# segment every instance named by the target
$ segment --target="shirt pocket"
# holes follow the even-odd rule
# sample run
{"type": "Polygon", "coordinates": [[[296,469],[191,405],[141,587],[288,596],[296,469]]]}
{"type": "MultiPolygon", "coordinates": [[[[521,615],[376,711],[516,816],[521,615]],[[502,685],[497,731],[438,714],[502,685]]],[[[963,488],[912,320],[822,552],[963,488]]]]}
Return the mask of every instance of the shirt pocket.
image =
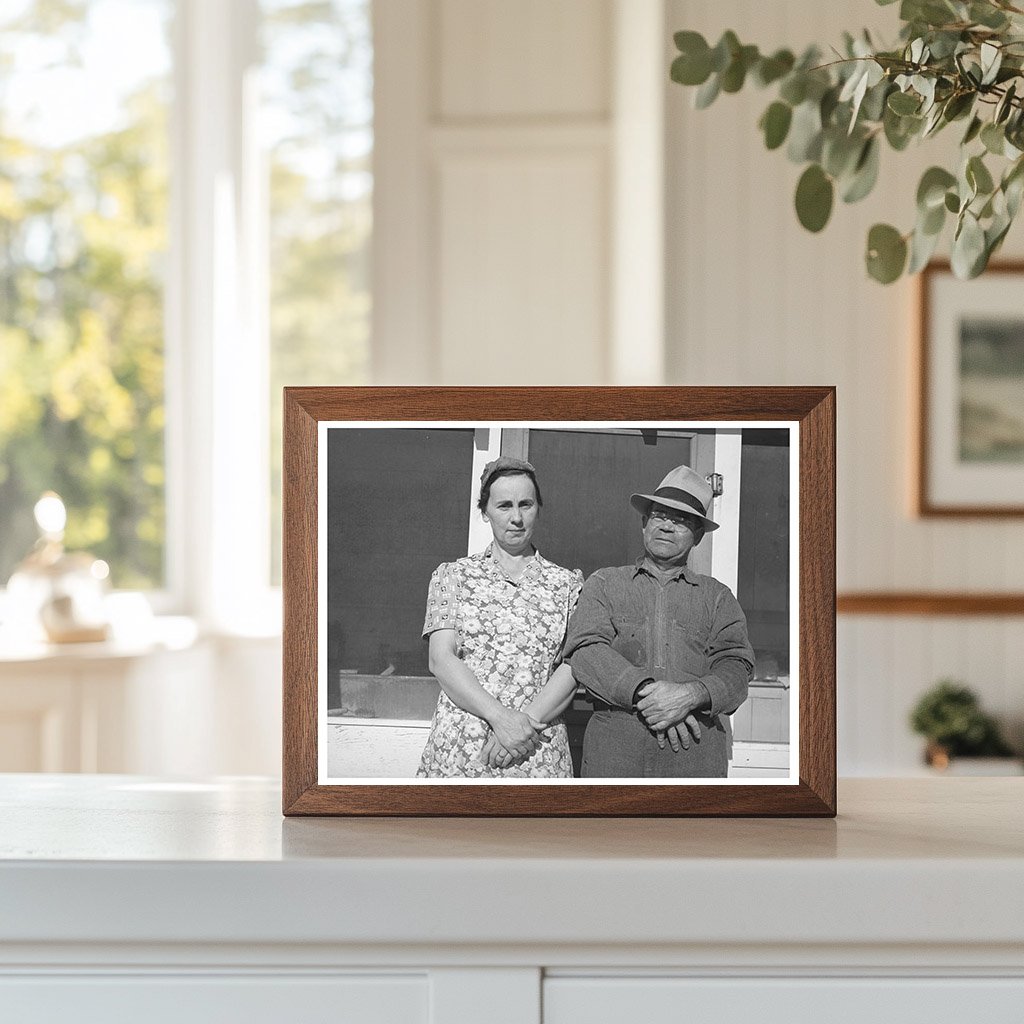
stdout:
{"type": "Polygon", "coordinates": [[[697,675],[703,675],[707,669],[707,653],[710,634],[708,623],[699,620],[687,622],[674,618],[669,621],[669,642],[672,649],[672,660],[685,670],[697,675]]]}
{"type": "Polygon", "coordinates": [[[647,658],[646,643],[646,631],[643,623],[629,619],[613,617],[612,624],[616,635],[609,646],[636,667],[645,667],[647,658]]]}

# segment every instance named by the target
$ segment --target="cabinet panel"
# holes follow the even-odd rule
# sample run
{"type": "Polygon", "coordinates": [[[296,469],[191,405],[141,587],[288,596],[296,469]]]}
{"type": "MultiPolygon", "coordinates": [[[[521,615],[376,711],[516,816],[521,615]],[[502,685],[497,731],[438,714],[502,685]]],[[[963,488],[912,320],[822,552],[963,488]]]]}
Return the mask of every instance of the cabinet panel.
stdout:
{"type": "Polygon", "coordinates": [[[148,1024],[234,1024],[289,1024],[296,1020],[306,1024],[419,1024],[428,1020],[428,984],[425,976],[241,977],[66,977],[0,978],[0,998],[4,1019],[26,1024],[48,1024],[60,1020],[73,1020],[87,1024],[143,1019],[148,1024]]]}
{"type": "Polygon", "coordinates": [[[817,1024],[862,1024],[866,1019],[885,1024],[933,1024],[937,1021],[985,1019],[986,1024],[1019,1024],[1024,1003],[1024,978],[903,979],[797,978],[788,979],[626,978],[556,978],[547,978],[544,987],[544,1024],[619,1024],[622,1020],[749,1019],[765,1024],[788,1024],[800,1020],[813,1020],[817,1024]]]}

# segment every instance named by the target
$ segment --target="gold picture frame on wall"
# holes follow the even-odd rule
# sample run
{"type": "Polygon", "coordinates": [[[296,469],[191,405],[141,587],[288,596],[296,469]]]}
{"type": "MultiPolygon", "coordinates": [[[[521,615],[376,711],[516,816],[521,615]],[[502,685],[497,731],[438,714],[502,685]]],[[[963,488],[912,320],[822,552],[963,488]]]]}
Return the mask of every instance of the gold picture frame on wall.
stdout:
{"type": "MultiPolygon", "coordinates": [[[[835,389],[808,388],[286,388],[284,404],[284,721],[283,810],[286,815],[577,816],[781,815],[834,816],[835,810],[835,389]],[[472,509],[481,466],[492,457],[536,459],[546,493],[544,547],[561,537],[560,566],[622,564],[601,559],[627,527],[639,535],[637,480],[653,490],[666,465],[681,459],[731,511],[721,516],[739,518],[739,470],[724,483],[697,466],[708,445],[712,451],[749,454],[778,445],[786,467],[785,517],[781,542],[760,516],[745,512],[754,535],[775,549],[789,601],[785,616],[787,677],[766,657],[761,669],[763,712],[772,713],[771,699],[788,699],[787,758],[779,772],[740,771],[722,778],[580,778],[575,770],[559,777],[417,777],[415,763],[393,759],[402,744],[427,738],[421,707],[427,683],[420,632],[432,563],[465,553],[468,519],[470,556],[479,546],[472,509]],[[586,543],[564,554],[575,523],[612,524],[604,534],[588,527],[586,543]],[[593,451],[597,441],[619,461],[595,483],[593,451]],[[372,758],[353,764],[352,755],[375,734],[378,744],[372,758]],[[591,497],[567,509],[581,485],[591,497]]],[[[711,549],[724,559],[738,547],[739,526],[730,540],[724,529],[711,549]]],[[[727,732],[747,728],[739,707],[727,732]]],[[[758,479],[755,462],[743,462],[751,481],[758,479]]]]}
{"type": "Polygon", "coordinates": [[[947,262],[933,262],[920,274],[918,298],[916,461],[914,508],[920,517],[1024,517],[1024,303],[1024,263],[1004,262],[991,264],[981,277],[966,281],[957,280],[947,262]]]}

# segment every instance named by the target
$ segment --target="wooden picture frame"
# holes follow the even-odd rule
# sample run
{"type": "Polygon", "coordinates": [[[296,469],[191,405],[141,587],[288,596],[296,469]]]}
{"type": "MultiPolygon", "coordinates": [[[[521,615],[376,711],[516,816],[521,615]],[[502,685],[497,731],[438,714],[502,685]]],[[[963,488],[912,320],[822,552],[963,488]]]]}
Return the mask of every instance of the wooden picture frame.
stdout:
{"type": "Polygon", "coordinates": [[[1024,261],[991,263],[982,277],[964,282],[954,276],[948,262],[935,261],[921,273],[918,284],[917,397],[913,509],[919,517],[992,518],[1024,516],[1024,384],[1024,314],[1019,297],[1024,283],[1024,261]]]}
{"type": "MultiPolygon", "coordinates": [[[[283,595],[284,609],[283,705],[283,810],[286,815],[419,816],[832,816],[836,815],[835,630],[835,389],[830,387],[723,388],[657,387],[430,388],[426,387],[286,388],[284,395],[283,595]],[[779,784],[770,779],[588,780],[499,781],[345,778],[324,783],[326,681],[327,528],[328,494],[352,494],[348,520],[333,521],[333,536],[362,521],[362,500],[369,511],[379,506],[350,480],[331,482],[326,459],[332,443],[341,451],[351,449],[349,428],[416,430],[430,436],[457,429],[471,430],[476,447],[488,443],[485,428],[505,436],[517,424],[531,425],[539,434],[636,434],[644,441],[690,433],[730,441],[739,435],[757,437],[788,431],[787,476],[791,490],[788,574],[789,612],[796,698],[791,712],[794,729],[789,775],[779,784]]],[[[629,500],[616,494],[611,509],[629,500]]],[[[425,581],[415,600],[426,601],[425,581]]]]}

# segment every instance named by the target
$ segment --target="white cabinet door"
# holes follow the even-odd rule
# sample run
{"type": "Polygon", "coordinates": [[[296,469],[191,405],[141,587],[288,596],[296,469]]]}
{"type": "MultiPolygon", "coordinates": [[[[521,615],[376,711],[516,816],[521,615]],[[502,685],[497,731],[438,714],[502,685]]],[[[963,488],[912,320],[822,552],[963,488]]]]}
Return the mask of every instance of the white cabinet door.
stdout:
{"type": "Polygon", "coordinates": [[[126,1024],[142,1020],[149,1024],[378,1024],[426,1024],[430,1017],[427,975],[377,975],[316,977],[304,976],[179,976],[123,976],[0,978],[0,1019],[21,1024],[52,1024],[57,1021],[74,1021],[78,1024],[126,1024]]]}
{"type": "Polygon", "coordinates": [[[808,978],[777,979],[637,978],[586,978],[556,977],[545,980],[543,1024],[620,1024],[624,1021],[695,1021],[699,1020],[756,1021],[760,1024],[793,1024],[798,1021],[812,1021],[816,1024],[935,1024],[942,1022],[982,1020],[987,1024],[1019,1024],[1024,1018],[1024,978],[892,979],[808,978]]]}

